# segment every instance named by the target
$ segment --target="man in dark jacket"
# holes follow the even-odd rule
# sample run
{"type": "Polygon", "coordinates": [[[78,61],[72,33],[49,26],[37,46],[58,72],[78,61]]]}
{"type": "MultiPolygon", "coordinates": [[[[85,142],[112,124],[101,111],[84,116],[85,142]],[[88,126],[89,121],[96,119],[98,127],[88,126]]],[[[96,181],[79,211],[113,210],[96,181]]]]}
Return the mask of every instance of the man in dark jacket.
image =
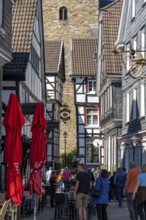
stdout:
{"type": "Polygon", "coordinates": [[[126,175],[122,168],[118,168],[117,171],[116,175],[115,176],[115,184],[117,196],[117,198],[119,202],[119,207],[123,206],[122,205],[123,195],[123,191],[126,179],[126,175]]]}

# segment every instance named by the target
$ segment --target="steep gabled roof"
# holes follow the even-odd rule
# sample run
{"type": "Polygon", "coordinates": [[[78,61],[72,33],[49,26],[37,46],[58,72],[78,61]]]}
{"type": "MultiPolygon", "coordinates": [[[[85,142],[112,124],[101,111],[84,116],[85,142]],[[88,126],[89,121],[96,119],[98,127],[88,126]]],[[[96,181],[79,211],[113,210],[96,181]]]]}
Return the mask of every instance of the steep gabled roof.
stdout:
{"type": "Polygon", "coordinates": [[[105,74],[111,74],[109,75],[116,74],[121,74],[121,54],[113,54],[115,42],[117,38],[118,30],[121,14],[121,12],[123,0],[118,0],[103,8],[102,15],[102,32],[104,48],[104,58],[105,74]]]}
{"type": "Polygon", "coordinates": [[[32,40],[33,31],[35,18],[36,11],[37,5],[37,0],[16,0],[15,4],[13,5],[12,18],[12,50],[13,54],[15,52],[30,52],[32,40]]]}
{"type": "Polygon", "coordinates": [[[122,50],[124,46],[125,42],[124,43],[125,39],[125,32],[127,25],[127,21],[129,13],[130,6],[131,2],[126,0],[123,0],[123,4],[122,9],[120,22],[118,32],[117,38],[115,43],[115,47],[118,51],[118,49],[122,50]]]}
{"type": "Polygon", "coordinates": [[[61,41],[45,41],[45,72],[48,73],[57,73],[59,72],[59,68],[61,64],[61,60],[62,56],[61,58],[63,47],[63,42],[61,41]]]}
{"type": "Polygon", "coordinates": [[[72,39],[72,48],[71,55],[72,59],[71,61],[72,71],[71,75],[74,76],[94,76],[96,75],[97,67],[97,60],[93,58],[95,57],[93,56],[97,54],[98,47],[98,43],[97,39],[72,39]]]}
{"type": "Polygon", "coordinates": [[[31,51],[32,39],[34,28],[35,17],[37,8],[37,0],[16,0],[16,1],[13,6],[12,13],[12,54],[13,58],[12,61],[4,66],[4,75],[3,79],[6,80],[15,80],[13,79],[21,80],[25,80],[25,73],[27,66],[29,58],[30,53],[31,51]]]}

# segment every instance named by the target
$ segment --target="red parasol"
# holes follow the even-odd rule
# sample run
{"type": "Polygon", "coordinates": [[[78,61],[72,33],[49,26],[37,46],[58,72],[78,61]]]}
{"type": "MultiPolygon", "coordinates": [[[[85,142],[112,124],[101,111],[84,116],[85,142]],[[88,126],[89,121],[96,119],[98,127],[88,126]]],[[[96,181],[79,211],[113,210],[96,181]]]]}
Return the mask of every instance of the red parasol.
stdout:
{"type": "Polygon", "coordinates": [[[41,104],[42,103],[37,103],[35,111],[31,129],[32,135],[32,139],[30,149],[30,166],[32,170],[29,181],[30,183],[30,191],[32,195],[33,191],[40,195],[41,191],[41,170],[46,160],[46,139],[45,130],[47,126],[46,120],[44,116],[43,108],[41,104]]]}
{"type": "Polygon", "coordinates": [[[7,180],[6,200],[7,199],[11,199],[15,204],[20,205],[22,199],[23,193],[23,189],[22,180],[20,172],[20,167],[22,163],[22,152],[21,133],[22,127],[25,123],[25,119],[23,115],[20,107],[18,102],[16,94],[11,94],[9,100],[5,116],[3,122],[6,131],[5,146],[4,150],[5,154],[5,161],[8,168],[6,176],[7,180]]]}

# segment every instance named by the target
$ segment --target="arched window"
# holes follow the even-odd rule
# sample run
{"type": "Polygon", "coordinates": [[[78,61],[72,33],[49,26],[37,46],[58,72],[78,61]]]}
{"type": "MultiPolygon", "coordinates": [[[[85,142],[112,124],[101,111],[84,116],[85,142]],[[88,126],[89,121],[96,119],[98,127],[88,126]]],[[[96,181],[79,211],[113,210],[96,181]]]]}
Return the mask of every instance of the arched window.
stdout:
{"type": "Polygon", "coordinates": [[[63,8],[62,6],[59,10],[59,20],[67,20],[67,8],[63,6],[63,8]]]}

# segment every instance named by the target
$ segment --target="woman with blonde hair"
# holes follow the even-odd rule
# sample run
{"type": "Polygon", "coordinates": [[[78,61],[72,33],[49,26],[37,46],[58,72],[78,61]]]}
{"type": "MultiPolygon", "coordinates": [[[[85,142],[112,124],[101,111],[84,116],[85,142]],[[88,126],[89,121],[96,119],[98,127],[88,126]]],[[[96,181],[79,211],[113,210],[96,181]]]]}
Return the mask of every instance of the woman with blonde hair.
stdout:
{"type": "Polygon", "coordinates": [[[96,180],[96,181],[94,189],[95,191],[99,191],[101,192],[99,196],[100,197],[93,197],[92,202],[92,204],[96,205],[96,208],[98,220],[108,220],[107,211],[107,206],[109,202],[108,200],[109,188],[109,184],[108,171],[106,170],[101,170],[99,177],[96,180]]]}
{"type": "Polygon", "coordinates": [[[146,165],[145,163],[142,167],[142,173],[140,173],[137,177],[137,181],[134,192],[133,191],[133,195],[132,197],[134,201],[135,199],[135,205],[137,206],[138,212],[139,215],[141,220],[146,220],[146,165]]]}

